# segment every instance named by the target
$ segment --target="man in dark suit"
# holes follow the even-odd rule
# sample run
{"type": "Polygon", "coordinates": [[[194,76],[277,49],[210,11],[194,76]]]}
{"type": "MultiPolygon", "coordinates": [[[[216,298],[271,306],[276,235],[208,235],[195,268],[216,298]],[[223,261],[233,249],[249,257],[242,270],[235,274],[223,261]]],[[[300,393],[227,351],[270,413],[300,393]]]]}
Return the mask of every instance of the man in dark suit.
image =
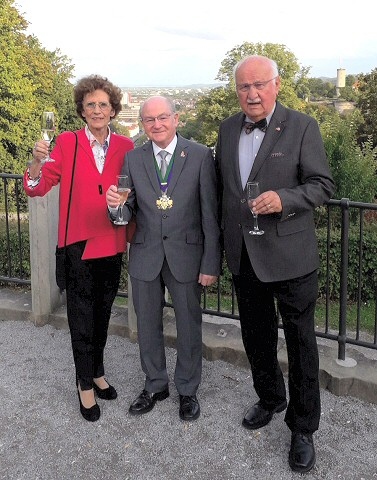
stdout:
{"type": "Polygon", "coordinates": [[[318,289],[317,272],[319,261],[313,214],[315,208],[329,199],[334,190],[334,186],[317,122],[309,116],[286,108],[276,101],[280,86],[277,63],[268,58],[260,56],[249,56],[238,63],[234,70],[237,94],[242,111],[224,120],[220,126],[216,153],[221,201],[221,224],[227,263],[233,276],[238,302],[243,343],[250,362],[254,386],[260,400],[247,411],[242,423],[245,428],[258,429],[270,423],[274,414],[287,408],[285,385],[277,357],[278,325],[275,301],[282,318],[287,347],[289,370],[288,378],[289,400],[285,420],[292,433],[289,463],[294,471],[307,472],[315,465],[315,452],[312,435],[318,428],[320,416],[319,368],[318,353],[314,328],[314,315],[318,289]],[[253,217],[246,198],[246,182],[258,181],[262,192],[252,203],[252,211],[258,215],[259,228],[265,233],[252,236],[253,217]]]}
{"type": "MultiPolygon", "coordinates": [[[[129,176],[131,189],[126,205],[125,219],[129,220],[134,213],[136,220],[136,230],[131,242],[128,269],[131,278],[133,299],[137,317],[138,337],[142,368],[146,376],[144,389],[131,405],[129,412],[136,415],[150,411],[158,400],[163,400],[169,396],[163,333],[163,314],[165,285],[171,296],[175,312],[177,331],[177,358],[174,379],[180,398],[179,416],[183,420],[195,420],[201,412],[196,394],[201,379],[202,357],[202,315],[200,300],[202,287],[214,284],[220,272],[220,253],[215,164],[211,150],[203,145],[188,140],[177,134],[178,117],[172,101],[164,97],[155,96],[150,98],[142,105],[140,113],[145,132],[150,140],[131,155],[126,155],[123,173],[129,176]]],[[[107,193],[108,206],[112,209],[119,204],[119,196],[116,191],[116,186],[111,186],[107,193]]]]}

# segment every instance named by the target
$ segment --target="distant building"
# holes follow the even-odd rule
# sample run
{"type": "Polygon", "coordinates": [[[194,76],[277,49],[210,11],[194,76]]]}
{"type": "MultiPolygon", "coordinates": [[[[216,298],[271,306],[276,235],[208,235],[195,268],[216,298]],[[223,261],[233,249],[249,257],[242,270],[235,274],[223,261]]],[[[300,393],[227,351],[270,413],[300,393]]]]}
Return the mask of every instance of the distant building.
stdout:
{"type": "Polygon", "coordinates": [[[340,88],[344,88],[346,85],[346,70],[341,68],[340,68],[338,69],[337,70],[336,89],[336,96],[339,97],[340,95],[340,88]]]}

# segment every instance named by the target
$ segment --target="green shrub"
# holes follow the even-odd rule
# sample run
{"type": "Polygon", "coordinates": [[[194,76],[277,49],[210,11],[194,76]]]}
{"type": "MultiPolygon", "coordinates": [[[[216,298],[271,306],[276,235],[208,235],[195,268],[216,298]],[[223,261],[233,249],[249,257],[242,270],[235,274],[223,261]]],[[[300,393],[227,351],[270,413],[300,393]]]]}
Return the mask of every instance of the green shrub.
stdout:
{"type": "Polygon", "coordinates": [[[29,231],[20,231],[20,242],[18,239],[18,231],[9,231],[9,253],[8,250],[8,245],[6,232],[2,231],[0,234],[0,275],[30,280],[31,273],[30,268],[30,252],[29,231]]]}
{"type": "MultiPolygon", "coordinates": [[[[365,228],[363,239],[361,244],[359,231],[355,226],[350,229],[348,241],[349,242],[348,257],[348,300],[353,301],[357,301],[359,294],[359,288],[362,301],[367,302],[375,299],[377,280],[377,233],[375,225],[365,228]],[[360,278],[361,285],[359,286],[359,269],[361,269],[360,278]]],[[[327,257],[327,232],[325,228],[319,228],[317,233],[321,266],[319,270],[319,286],[320,296],[325,297],[327,289],[330,299],[335,300],[339,299],[340,293],[341,246],[341,236],[340,229],[332,229],[330,234],[329,251],[328,260],[327,257]],[[328,280],[326,277],[326,272],[328,272],[328,280]]]]}

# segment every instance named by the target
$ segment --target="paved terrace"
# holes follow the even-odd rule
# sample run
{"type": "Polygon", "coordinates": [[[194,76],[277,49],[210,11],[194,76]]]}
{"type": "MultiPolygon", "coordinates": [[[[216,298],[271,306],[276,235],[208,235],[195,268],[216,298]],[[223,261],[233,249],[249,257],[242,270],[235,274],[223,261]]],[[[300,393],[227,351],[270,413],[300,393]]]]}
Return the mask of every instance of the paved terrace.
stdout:
{"type": "MultiPolygon", "coordinates": [[[[2,373],[0,388],[0,479],[5,480],[111,480],[187,480],[191,479],[206,480],[285,480],[302,478],[300,474],[291,472],[287,461],[291,435],[283,420],[285,414],[276,414],[269,425],[260,430],[248,431],[240,425],[247,406],[257,401],[242,346],[238,322],[204,316],[204,345],[203,378],[198,394],[202,413],[197,422],[185,423],[178,418],[178,395],[172,383],[170,398],[157,404],[151,412],[139,418],[128,415],[128,406],[144,385],[137,344],[127,337],[127,308],[114,308],[106,354],[107,377],[120,393],[114,402],[99,401],[103,415],[97,423],[90,424],[81,417],[74,382],[74,369],[64,306],[50,316],[48,325],[36,327],[31,320],[31,294],[2,289],[0,293],[0,362],[2,373]]],[[[347,355],[358,362],[353,368],[337,365],[337,345],[319,340],[322,393],[322,417],[319,431],[315,435],[317,466],[303,477],[307,479],[377,480],[377,352],[347,347],[347,355]]],[[[168,310],[165,317],[168,369],[173,375],[176,353],[174,347],[175,337],[174,322],[168,310]]],[[[282,366],[286,370],[285,342],[281,337],[279,354],[282,366]]]]}

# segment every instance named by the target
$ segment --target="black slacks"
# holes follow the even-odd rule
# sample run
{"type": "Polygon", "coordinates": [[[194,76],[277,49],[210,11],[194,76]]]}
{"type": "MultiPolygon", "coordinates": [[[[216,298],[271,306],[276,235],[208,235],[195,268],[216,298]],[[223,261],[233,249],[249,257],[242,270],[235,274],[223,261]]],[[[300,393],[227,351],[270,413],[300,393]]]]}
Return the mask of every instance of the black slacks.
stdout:
{"type": "Polygon", "coordinates": [[[278,321],[275,304],[275,297],[282,320],[286,342],[288,358],[288,377],[289,399],[285,420],[290,430],[305,433],[312,433],[318,429],[320,416],[319,364],[318,351],[314,327],[314,314],[318,291],[318,280],[316,271],[302,277],[285,281],[266,283],[260,281],[253,270],[244,244],[242,252],[240,274],[233,276],[239,308],[241,329],[244,346],[251,366],[254,387],[259,398],[266,408],[272,408],[286,399],[285,384],[277,356],[278,330],[278,321]]]}
{"type": "Polygon", "coordinates": [[[108,328],[111,312],[111,308],[119,286],[122,257],[122,254],[102,258],[86,260],[81,259],[86,242],[82,241],[68,246],[67,251],[68,260],[67,267],[67,313],[72,345],[73,355],[77,377],[83,390],[92,389],[93,379],[104,375],[104,349],[106,344],[108,328]]]}

